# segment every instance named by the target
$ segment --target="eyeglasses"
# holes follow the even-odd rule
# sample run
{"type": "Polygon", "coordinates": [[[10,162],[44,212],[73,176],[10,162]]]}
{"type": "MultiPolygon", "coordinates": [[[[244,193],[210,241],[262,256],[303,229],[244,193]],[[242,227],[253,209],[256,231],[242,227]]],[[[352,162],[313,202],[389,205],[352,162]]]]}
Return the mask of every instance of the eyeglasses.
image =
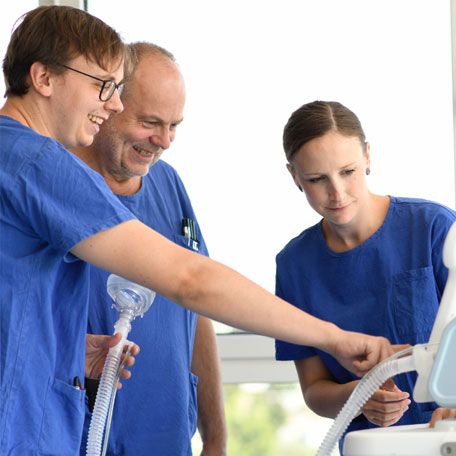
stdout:
{"type": "Polygon", "coordinates": [[[114,93],[116,88],[120,93],[123,87],[123,84],[118,84],[114,82],[116,81],[110,80],[104,80],[71,67],[63,64],[58,65],[72,71],[73,71],[89,77],[98,81],[102,83],[99,95],[99,99],[104,102],[110,100],[114,93]]]}

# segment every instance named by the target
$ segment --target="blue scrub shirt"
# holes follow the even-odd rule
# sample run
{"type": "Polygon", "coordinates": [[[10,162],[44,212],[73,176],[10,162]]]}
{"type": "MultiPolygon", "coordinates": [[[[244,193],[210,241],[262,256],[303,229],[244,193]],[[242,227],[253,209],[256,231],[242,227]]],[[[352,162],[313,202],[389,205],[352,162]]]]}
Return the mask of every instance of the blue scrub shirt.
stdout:
{"type": "Polygon", "coordinates": [[[134,217],[112,194],[101,177],[52,139],[44,137],[8,117],[0,116],[0,135],[2,144],[0,156],[0,289],[0,455],[75,455],[79,451],[84,415],[84,392],[73,387],[75,377],[84,378],[85,335],[87,326],[88,266],[70,254],[70,249],[84,239],[134,217]]]}
{"type": "MultiPolygon", "coordinates": [[[[442,261],[443,244],[447,233],[456,218],[453,210],[433,202],[417,199],[390,197],[390,206],[383,224],[370,238],[352,250],[340,253],[332,252],[325,242],[320,223],[306,230],[289,242],[276,258],[276,294],[301,309],[317,317],[334,323],[344,329],[388,338],[394,344],[411,344],[424,343],[428,341],[446,281],[448,272],[442,261]]],[[[338,383],[347,383],[357,378],[326,353],[309,347],[276,341],[276,359],[281,360],[296,360],[318,355],[338,383]]],[[[423,423],[429,421],[435,403],[418,404],[412,401],[408,410],[396,425],[423,423]]],[[[412,394],[416,376],[415,372],[398,375],[394,380],[399,388],[412,394]]],[[[376,427],[361,415],[351,423],[347,431],[376,427]]]]}
{"type": "MultiPolygon", "coordinates": [[[[133,368],[134,376],[132,380],[124,383],[116,398],[107,454],[127,456],[155,455],[166,456],[191,456],[191,439],[196,430],[197,410],[196,388],[198,379],[191,371],[191,364],[197,315],[158,294],[152,306],[142,319],[138,318],[133,321],[129,339],[140,345],[141,351],[133,368]]],[[[191,249],[193,245],[184,235],[182,229],[182,218],[191,218],[195,223],[199,253],[207,255],[207,250],[189,198],[183,184],[176,171],[164,161],[159,160],[142,180],[142,188],[134,195],[118,195],[121,202],[143,222],[180,246],[191,249]]],[[[112,302],[106,292],[107,272],[91,266],[90,307],[88,333],[112,333],[115,322],[118,318],[118,312],[109,308],[112,302]]],[[[90,420],[88,415],[85,428],[87,433],[90,420]]]]}

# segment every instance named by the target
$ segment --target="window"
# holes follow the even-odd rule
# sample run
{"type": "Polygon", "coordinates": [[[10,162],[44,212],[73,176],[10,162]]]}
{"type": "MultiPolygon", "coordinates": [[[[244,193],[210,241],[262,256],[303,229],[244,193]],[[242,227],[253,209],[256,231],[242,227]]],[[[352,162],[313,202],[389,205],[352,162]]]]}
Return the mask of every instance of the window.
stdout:
{"type": "MultiPolygon", "coordinates": [[[[281,143],[282,129],[291,112],[302,104],[315,99],[340,100],[359,115],[372,148],[371,190],[377,193],[427,198],[455,207],[455,191],[453,133],[450,2],[430,0],[331,0],[309,1],[235,0],[214,2],[210,0],[168,0],[164,2],[134,1],[134,8],[115,6],[108,0],[88,0],[89,11],[115,27],[127,41],[149,40],[165,47],[174,53],[186,79],[188,96],[185,118],[172,148],[163,155],[179,171],[191,196],[212,257],[231,266],[273,293],[274,287],[274,257],[287,241],[319,219],[294,186],[286,170],[281,143]]],[[[274,388],[265,384],[278,382],[284,385],[297,382],[292,364],[273,362],[273,340],[239,333],[219,336],[223,373],[227,388],[236,388],[236,383],[262,386],[245,386],[251,394],[269,394],[274,388]],[[239,343],[244,350],[236,351],[239,343]]],[[[2,7],[1,48],[4,52],[13,20],[38,2],[9,3],[2,7]]],[[[225,393],[234,397],[241,389],[225,393]]],[[[230,328],[222,327],[220,332],[230,332],[230,328]]]]}
{"type": "Polygon", "coordinates": [[[429,198],[454,207],[454,160],[452,126],[450,3],[427,0],[378,1],[346,0],[324,0],[317,2],[289,0],[285,3],[261,0],[214,2],[209,0],[156,2],[136,1],[135,8],[113,8],[107,0],[88,2],[89,11],[113,25],[127,41],[149,40],[170,49],[175,55],[186,79],[188,94],[184,123],[179,127],[176,142],[163,157],[178,169],[191,196],[212,257],[233,267],[270,291],[274,289],[274,257],[288,240],[319,219],[296,189],[287,171],[281,143],[282,129],[291,112],[305,102],[320,99],[338,99],[359,114],[372,148],[371,190],[378,193],[429,198]]]}
{"type": "MultiPolygon", "coordinates": [[[[190,194],[212,257],[231,266],[269,290],[274,292],[275,256],[288,240],[319,219],[296,189],[286,170],[281,141],[283,127],[292,111],[304,103],[316,99],[340,100],[359,115],[371,146],[372,159],[371,190],[377,193],[427,198],[455,207],[455,188],[452,120],[452,84],[450,24],[450,3],[430,0],[387,0],[366,2],[361,0],[322,0],[317,2],[260,0],[215,2],[208,0],[185,1],[173,0],[153,4],[136,1],[134,10],[111,8],[106,0],[89,1],[89,10],[117,28],[127,41],[150,40],[167,48],[175,54],[186,79],[188,94],[185,118],[173,147],[163,155],[180,173],[190,194]]],[[[219,336],[226,399],[234,401],[236,394],[249,396],[253,404],[260,393],[263,400],[277,394],[274,389],[297,381],[293,363],[275,363],[273,343],[270,339],[240,333],[219,336]]],[[[327,421],[310,414],[312,432],[322,421],[328,430],[327,421]]],[[[304,407],[298,386],[294,383],[294,398],[304,407]]],[[[309,439],[306,427],[302,418],[302,439],[309,439]]],[[[230,415],[232,404],[227,403],[228,420],[236,419],[230,415]]],[[[222,326],[220,332],[229,332],[229,328],[222,326]]],[[[286,423],[281,432],[290,432],[286,423]]]]}

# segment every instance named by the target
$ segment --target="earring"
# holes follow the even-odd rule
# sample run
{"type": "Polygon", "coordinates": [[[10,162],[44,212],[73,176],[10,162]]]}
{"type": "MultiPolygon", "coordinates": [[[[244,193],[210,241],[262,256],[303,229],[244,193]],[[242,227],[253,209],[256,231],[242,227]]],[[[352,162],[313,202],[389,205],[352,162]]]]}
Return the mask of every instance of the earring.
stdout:
{"type": "Polygon", "coordinates": [[[366,175],[370,175],[371,170],[370,169],[368,166],[366,169],[366,175]]]}
{"type": "Polygon", "coordinates": [[[299,184],[298,187],[301,192],[303,192],[303,190],[301,186],[299,184]]]}

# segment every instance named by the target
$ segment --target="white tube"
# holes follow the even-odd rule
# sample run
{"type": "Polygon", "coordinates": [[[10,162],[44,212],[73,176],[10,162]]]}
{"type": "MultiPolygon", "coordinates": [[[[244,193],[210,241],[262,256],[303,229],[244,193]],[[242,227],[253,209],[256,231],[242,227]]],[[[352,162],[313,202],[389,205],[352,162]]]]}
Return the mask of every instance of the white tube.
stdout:
{"type": "Polygon", "coordinates": [[[367,401],[380,386],[387,380],[397,374],[414,370],[415,368],[412,356],[408,356],[398,359],[399,357],[412,352],[412,348],[410,348],[399,352],[379,364],[361,379],[342,409],[336,417],[331,427],[327,433],[317,452],[317,456],[329,456],[339,440],[351,422],[367,401]]]}
{"type": "MultiPolygon", "coordinates": [[[[102,456],[105,456],[107,452],[108,444],[109,437],[111,424],[115,401],[117,391],[117,387],[112,389],[109,405],[108,415],[107,416],[103,441],[102,456]]],[[[120,364],[116,377],[116,385],[120,378],[121,372],[125,364],[125,361],[120,364]]],[[[125,358],[129,356],[131,351],[131,345],[128,345],[128,348],[125,354],[125,358]]]]}
{"type": "Polygon", "coordinates": [[[101,451],[106,420],[113,393],[113,389],[117,389],[117,375],[124,346],[129,332],[131,328],[131,322],[134,317],[130,313],[126,312],[121,314],[119,319],[115,325],[115,333],[120,333],[122,337],[120,342],[110,349],[106,359],[100,383],[97,392],[95,404],[89,428],[86,456],[97,456],[101,454],[101,451]]]}
{"type": "MultiPolygon", "coordinates": [[[[118,379],[119,368],[124,347],[131,328],[131,322],[136,316],[144,314],[150,307],[155,297],[155,292],[118,276],[111,274],[108,278],[107,286],[109,295],[113,298],[114,302],[113,306],[121,313],[114,327],[114,333],[121,333],[121,341],[110,349],[105,362],[101,379],[97,392],[94,409],[89,428],[86,451],[86,456],[97,456],[101,454],[104,432],[107,418],[115,397],[118,379]]],[[[106,442],[109,435],[109,425],[105,437],[106,442]]],[[[106,443],[103,450],[106,451],[106,443]]]]}

